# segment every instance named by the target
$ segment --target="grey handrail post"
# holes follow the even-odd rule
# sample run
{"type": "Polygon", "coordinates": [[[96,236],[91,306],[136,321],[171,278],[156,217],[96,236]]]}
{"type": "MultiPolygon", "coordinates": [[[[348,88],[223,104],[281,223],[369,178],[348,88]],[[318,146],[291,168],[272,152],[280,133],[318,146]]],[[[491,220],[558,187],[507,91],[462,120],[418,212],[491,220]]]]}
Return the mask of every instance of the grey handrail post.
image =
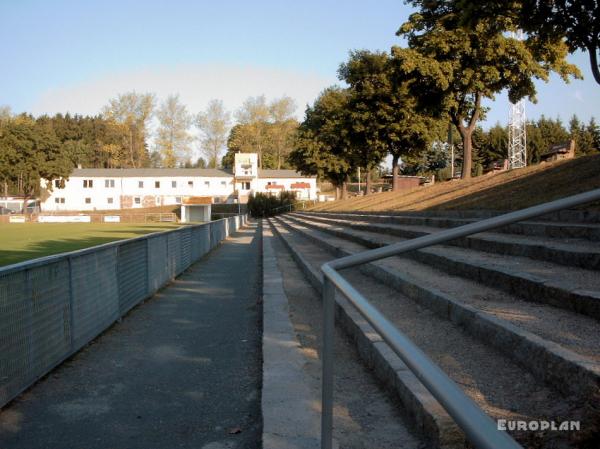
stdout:
{"type": "Polygon", "coordinates": [[[325,275],[322,295],[323,293],[323,339],[322,343],[323,347],[322,362],[322,404],[321,435],[321,449],[332,449],[333,413],[333,399],[334,377],[333,369],[334,365],[334,338],[335,316],[335,286],[325,275]]]}

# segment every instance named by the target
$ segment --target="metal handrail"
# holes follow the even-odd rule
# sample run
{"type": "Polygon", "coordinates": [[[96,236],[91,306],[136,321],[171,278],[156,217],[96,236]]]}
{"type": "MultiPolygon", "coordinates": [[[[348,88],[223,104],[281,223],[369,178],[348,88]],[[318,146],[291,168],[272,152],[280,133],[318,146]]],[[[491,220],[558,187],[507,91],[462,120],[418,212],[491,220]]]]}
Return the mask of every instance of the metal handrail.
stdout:
{"type": "Polygon", "coordinates": [[[333,382],[335,299],[336,288],[340,290],[349,301],[374,328],[443,407],[465,433],[466,437],[475,447],[483,449],[516,449],[521,447],[508,433],[498,430],[496,423],[471,399],[421,350],[389,321],[337,271],[355,266],[485,231],[590,202],[600,200],[600,188],[591,191],[450,229],[344,257],[325,263],[321,268],[324,274],[323,297],[323,349],[321,449],[332,449],[333,409],[333,382]]]}
{"type": "Polygon", "coordinates": [[[277,211],[282,210],[288,209],[289,212],[291,212],[293,208],[293,203],[288,204],[284,205],[271,209],[270,212],[272,213],[277,211]]]}

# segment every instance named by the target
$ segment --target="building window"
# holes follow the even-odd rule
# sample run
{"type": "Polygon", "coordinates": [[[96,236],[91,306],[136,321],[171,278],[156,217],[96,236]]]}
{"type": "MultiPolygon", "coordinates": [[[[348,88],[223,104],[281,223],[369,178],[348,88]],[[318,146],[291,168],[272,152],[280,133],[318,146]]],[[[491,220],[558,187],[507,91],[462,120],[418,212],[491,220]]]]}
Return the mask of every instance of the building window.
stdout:
{"type": "Polygon", "coordinates": [[[55,181],[54,179],[54,187],[60,189],[64,188],[64,180],[60,179],[56,179],[55,181]]]}
{"type": "Polygon", "coordinates": [[[113,204],[113,199],[112,197],[108,197],[107,199],[107,203],[109,204],[113,204]]]}
{"type": "Polygon", "coordinates": [[[141,198],[139,197],[134,197],[134,203],[137,204],[141,204],[141,198]]]}
{"type": "Polygon", "coordinates": [[[156,206],[160,206],[161,202],[161,198],[160,196],[156,196],[155,198],[155,202],[156,206]]]}
{"type": "Polygon", "coordinates": [[[242,190],[250,190],[250,182],[243,182],[241,183],[242,185],[242,190]]]}
{"type": "Polygon", "coordinates": [[[64,204],[65,202],[65,198],[63,197],[56,197],[55,199],[55,203],[58,204],[64,204]]]}
{"type": "Polygon", "coordinates": [[[89,197],[85,198],[85,204],[91,204],[91,199],[92,198],[89,197]]]}
{"type": "Polygon", "coordinates": [[[92,188],[93,186],[93,180],[89,179],[85,179],[87,180],[83,180],[83,187],[86,188],[92,188]]]}
{"type": "Polygon", "coordinates": [[[105,188],[114,188],[115,186],[115,180],[113,179],[106,179],[105,182],[105,188]]]}
{"type": "Polygon", "coordinates": [[[193,187],[193,181],[189,180],[191,181],[188,181],[188,187],[193,187]]]}
{"type": "Polygon", "coordinates": [[[155,188],[160,188],[160,181],[155,181],[155,188]]]}
{"type": "Polygon", "coordinates": [[[214,203],[217,204],[221,203],[221,198],[219,197],[214,197],[214,203]]]}
{"type": "Polygon", "coordinates": [[[138,181],[138,188],[143,188],[144,186],[144,182],[142,181],[138,181]]]}
{"type": "Polygon", "coordinates": [[[181,204],[181,198],[182,197],[178,196],[174,198],[176,199],[175,200],[176,204],[181,204]]]}
{"type": "Polygon", "coordinates": [[[204,183],[206,187],[210,187],[210,181],[205,181],[204,183]]]}
{"type": "Polygon", "coordinates": [[[177,186],[177,181],[172,181],[171,186],[172,184],[172,188],[176,188],[177,186]]]}
{"type": "Polygon", "coordinates": [[[224,186],[226,186],[227,182],[226,184],[226,181],[221,181],[221,185],[224,186]]]}

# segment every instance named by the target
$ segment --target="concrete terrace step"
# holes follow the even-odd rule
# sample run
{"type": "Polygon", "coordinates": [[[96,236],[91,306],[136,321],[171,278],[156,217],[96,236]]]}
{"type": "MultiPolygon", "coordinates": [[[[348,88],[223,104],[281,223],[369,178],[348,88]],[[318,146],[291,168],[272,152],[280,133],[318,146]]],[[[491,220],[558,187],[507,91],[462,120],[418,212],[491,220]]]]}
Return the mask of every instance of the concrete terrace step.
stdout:
{"type": "MultiPolygon", "coordinates": [[[[334,379],[334,409],[333,426],[334,448],[338,442],[340,448],[382,448],[424,449],[423,439],[417,437],[410,424],[403,419],[401,406],[373,375],[373,371],[364,365],[355,344],[339,325],[335,330],[334,356],[337,374],[334,379]]],[[[322,305],[320,293],[313,287],[279,237],[270,235],[272,229],[266,224],[263,229],[264,242],[270,241],[276,264],[264,265],[266,275],[272,278],[272,273],[279,273],[283,295],[287,302],[286,310],[279,310],[276,326],[282,321],[292,322],[293,333],[303,360],[302,367],[284,376],[276,376],[282,383],[280,406],[269,411],[280,422],[287,422],[301,431],[311,427],[298,420],[298,404],[304,402],[315,413],[319,412],[320,395],[312,399],[306,393],[300,398],[294,396],[292,392],[297,391],[298,376],[302,375],[308,387],[316,394],[321,392],[322,305]]],[[[280,347],[273,361],[287,372],[295,367],[288,367],[289,349],[281,347],[280,337],[270,342],[280,347]]],[[[276,434],[289,433],[289,429],[281,428],[276,434]]],[[[268,425],[263,406],[263,426],[268,425]]],[[[264,328],[267,333],[268,318],[265,314],[264,328]]],[[[309,449],[304,445],[297,444],[296,449],[309,449]]],[[[270,383],[263,382],[263,399],[265,395],[264,389],[270,383]]],[[[278,444],[275,449],[292,447],[278,444]]],[[[268,448],[263,437],[263,449],[268,448]]],[[[268,244],[264,256],[268,258],[268,244]]],[[[268,308],[266,299],[263,307],[268,308]]]]}
{"type": "MultiPolygon", "coordinates": [[[[434,210],[408,210],[395,212],[393,211],[369,211],[365,210],[355,211],[336,211],[331,213],[373,215],[410,216],[432,217],[443,218],[454,218],[476,220],[480,220],[504,214],[507,211],[483,210],[447,210],[438,209],[434,210]]],[[[536,221],[566,223],[595,224],[600,224],[600,210],[583,210],[564,210],[540,216],[536,221]]],[[[320,213],[329,213],[331,212],[317,212],[320,213]]]]}
{"type": "MultiPolygon", "coordinates": [[[[444,245],[436,246],[408,253],[404,256],[427,264],[453,275],[457,275],[496,287],[528,301],[543,303],[600,319],[600,277],[596,271],[564,266],[542,261],[537,261],[524,257],[501,255],[444,245]]],[[[353,230],[344,223],[327,223],[307,217],[288,215],[289,218],[305,225],[370,248],[374,248],[398,242],[405,239],[377,232],[353,230]]]]}
{"type": "MultiPolygon", "coordinates": [[[[533,220],[516,223],[499,229],[494,232],[520,235],[553,238],[583,239],[593,241],[600,241],[600,223],[577,223],[554,221],[533,220]]],[[[427,226],[437,228],[450,228],[460,226],[478,221],[480,219],[472,218],[449,217],[411,214],[404,215],[355,213],[303,212],[307,215],[320,216],[331,218],[367,221],[373,223],[379,223],[404,225],[427,226]]]]}
{"type": "MultiPolygon", "coordinates": [[[[464,435],[441,406],[414,375],[373,329],[339,292],[336,292],[336,321],[355,343],[359,354],[364,362],[384,385],[393,392],[405,409],[405,417],[413,424],[414,430],[426,439],[430,448],[464,448],[464,435]]],[[[335,258],[332,254],[311,243],[307,238],[293,232],[279,222],[271,220],[272,229],[282,240],[314,289],[321,293],[322,289],[322,274],[319,268],[322,264],[335,258]]]]}
{"type": "MultiPolygon", "coordinates": [[[[470,280],[448,275],[421,263],[408,259],[395,257],[360,266],[362,271],[395,288],[423,306],[431,309],[441,316],[463,327],[465,331],[504,352],[538,377],[561,391],[583,398],[599,393],[600,385],[600,323],[593,319],[547,305],[526,303],[513,296],[470,280]]],[[[340,257],[365,250],[364,246],[335,237],[291,220],[281,219],[283,224],[313,241],[322,248],[340,257]]]]}
{"type": "MultiPolygon", "coordinates": [[[[550,387],[523,368],[515,360],[464,329],[454,320],[434,309],[423,308],[425,301],[416,301],[404,292],[400,293],[362,270],[353,269],[344,271],[344,276],[402,331],[420,347],[493,418],[524,419],[565,413],[576,415],[588,424],[594,421],[592,416],[584,417],[581,403],[554,387],[550,387]]],[[[379,337],[370,333],[367,327],[362,338],[356,337],[360,353],[389,386],[395,388],[405,407],[412,411],[414,420],[419,424],[427,423],[435,428],[440,438],[437,443],[443,445],[446,437],[456,445],[456,429],[449,425],[445,413],[420,383],[414,384],[407,378],[401,378],[402,368],[395,365],[394,356],[374,361],[372,351],[359,347],[381,345],[379,337]]],[[[314,282],[320,282],[319,266],[328,259],[350,253],[347,243],[284,219],[277,219],[276,227],[288,245],[297,255],[297,261],[306,267],[314,282]]],[[[535,434],[515,432],[514,436],[528,447],[549,447],[553,444],[565,444],[566,435],[535,434]]],[[[344,312],[338,311],[338,319],[344,326],[344,312]]],[[[360,328],[358,324],[346,323],[346,327],[360,328]]],[[[344,302],[336,297],[340,308],[344,308],[344,302]]],[[[476,319],[475,326],[482,326],[482,320],[476,319]]],[[[351,307],[345,306],[357,316],[351,307]]],[[[453,314],[458,315],[458,307],[453,314]]]]}
{"type": "MultiPolygon", "coordinates": [[[[594,270],[600,269],[600,243],[577,239],[563,239],[559,241],[542,237],[508,235],[491,232],[485,232],[447,242],[451,245],[474,250],[508,255],[519,256],[570,266],[594,270]]],[[[353,219],[353,217],[336,218],[326,217],[314,214],[309,215],[296,213],[292,216],[298,216],[321,222],[344,225],[356,229],[391,235],[403,238],[410,239],[438,232],[439,228],[428,226],[385,224],[372,223],[367,220],[353,219]]]]}

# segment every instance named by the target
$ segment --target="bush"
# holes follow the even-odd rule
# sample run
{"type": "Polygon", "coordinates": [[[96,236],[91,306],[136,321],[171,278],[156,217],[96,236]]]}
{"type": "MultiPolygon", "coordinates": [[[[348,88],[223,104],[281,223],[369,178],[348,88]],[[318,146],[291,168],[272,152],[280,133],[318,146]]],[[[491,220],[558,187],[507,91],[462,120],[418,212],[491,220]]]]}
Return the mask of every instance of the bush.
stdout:
{"type": "Polygon", "coordinates": [[[255,218],[259,218],[270,217],[290,210],[287,206],[294,205],[296,198],[294,192],[284,191],[277,195],[273,195],[262,193],[251,194],[247,204],[250,215],[255,218]]]}
{"type": "Polygon", "coordinates": [[[451,179],[452,175],[452,168],[450,167],[446,167],[435,171],[436,182],[437,181],[447,181],[451,179]]]}

